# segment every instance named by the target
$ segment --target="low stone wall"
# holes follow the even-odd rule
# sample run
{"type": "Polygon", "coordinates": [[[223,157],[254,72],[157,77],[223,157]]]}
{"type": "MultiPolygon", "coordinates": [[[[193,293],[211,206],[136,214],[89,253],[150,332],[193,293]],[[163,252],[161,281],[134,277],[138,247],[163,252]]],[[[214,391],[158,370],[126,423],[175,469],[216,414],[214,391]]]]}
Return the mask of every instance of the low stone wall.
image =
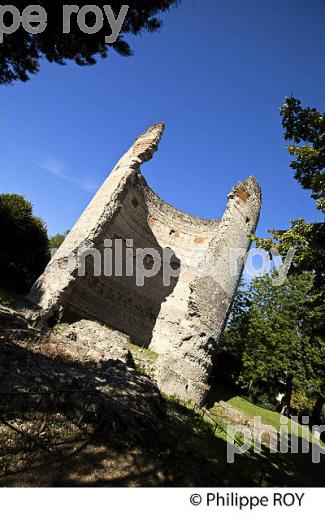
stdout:
{"type": "Polygon", "coordinates": [[[259,441],[268,448],[272,447],[276,450],[278,439],[278,434],[275,428],[269,425],[263,424],[256,418],[256,420],[243,412],[225,402],[220,401],[214,409],[214,415],[220,420],[226,424],[233,426],[238,426],[238,433],[240,433],[240,427],[242,427],[250,432],[251,439],[255,441],[259,441]]]}

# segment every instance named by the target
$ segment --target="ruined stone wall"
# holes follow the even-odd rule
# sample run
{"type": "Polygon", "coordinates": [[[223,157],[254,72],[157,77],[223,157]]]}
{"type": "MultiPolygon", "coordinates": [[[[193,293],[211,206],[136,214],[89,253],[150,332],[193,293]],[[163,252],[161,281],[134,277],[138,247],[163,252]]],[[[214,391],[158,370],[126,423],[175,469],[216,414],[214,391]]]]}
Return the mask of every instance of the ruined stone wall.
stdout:
{"type": "MultiPolygon", "coordinates": [[[[257,225],[261,202],[260,190],[254,178],[238,184],[230,194],[226,211],[221,221],[201,219],[182,213],[160,199],[148,186],[140,171],[141,163],[151,159],[156,150],[163,131],[163,125],[155,125],[139,137],[129,151],[124,155],[86,209],[28,296],[29,300],[38,306],[41,319],[46,321],[63,315],[67,320],[82,317],[101,321],[129,335],[133,342],[147,346],[160,354],[158,376],[160,388],[168,394],[202,403],[208,389],[209,377],[218,340],[221,333],[242,272],[244,255],[250,246],[251,236],[257,225]],[[105,276],[103,263],[100,276],[94,276],[94,263],[91,254],[86,259],[85,276],[79,276],[77,257],[81,247],[96,249],[103,261],[107,244],[112,244],[113,275],[105,276]],[[145,278],[143,287],[137,283],[137,250],[151,247],[164,262],[155,276],[145,278]],[[114,259],[117,247],[122,247],[122,265],[115,270],[114,259]],[[133,276],[126,276],[126,250],[133,263],[133,276]],[[235,255],[233,249],[241,248],[236,270],[231,264],[235,255]],[[168,285],[163,274],[173,269],[168,285]]],[[[150,255],[144,259],[144,267],[151,268],[150,255]]]]}
{"type": "Polygon", "coordinates": [[[229,195],[227,208],[216,233],[209,245],[209,252],[212,258],[212,268],[206,273],[197,276],[192,272],[192,278],[188,284],[187,291],[186,307],[181,317],[168,311],[167,302],[163,304],[162,309],[157,321],[152,341],[158,352],[162,337],[166,337],[165,344],[168,345],[159,361],[158,382],[160,387],[167,394],[173,394],[185,400],[191,400],[203,403],[209,388],[209,376],[212,368],[218,341],[224,328],[244,267],[244,257],[251,244],[251,235],[255,232],[261,205],[261,194],[256,180],[250,177],[246,182],[239,183],[229,195]],[[171,336],[174,341],[167,341],[171,336]]]}
{"type": "Polygon", "coordinates": [[[68,235],[63,243],[54,256],[41,277],[35,283],[27,297],[30,301],[40,307],[42,320],[48,320],[61,308],[66,309],[66,303],[78,283],[77,264],[77,255],[82,248],[102,248],[105,237],[119,214],[130,191],[139,178],[140,172],[140,165],[144,162],[150,160],[156,150],[164,128],[164,125],[155,125],[137,139],[133,146],[120,160],[105,181],[68,235]]]}

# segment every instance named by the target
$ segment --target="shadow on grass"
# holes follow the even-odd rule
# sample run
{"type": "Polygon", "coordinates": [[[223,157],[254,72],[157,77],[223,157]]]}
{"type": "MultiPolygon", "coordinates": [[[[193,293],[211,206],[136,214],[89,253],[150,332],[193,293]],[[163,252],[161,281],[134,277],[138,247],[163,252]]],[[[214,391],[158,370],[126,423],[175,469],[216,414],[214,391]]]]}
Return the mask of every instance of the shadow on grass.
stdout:
{"type": "Polygon", "coordinates": [[[0,345],[0,444],[0,486],[255,486],[262,485],[297,486],[320,485],[324,483],[324,464],[312,465],[309,456],[247,453],[236,457],[234,464],[227,464],[227,439],[221,434],[213,435],[212,425],[204,422],[200,424],[200,416],[181,404],[164,400],[150,380],[118,361],[80,363],[60,358],[60,352],[41,353],[37,346],[26,348],[8,340],[3,340],[0,345]]]}

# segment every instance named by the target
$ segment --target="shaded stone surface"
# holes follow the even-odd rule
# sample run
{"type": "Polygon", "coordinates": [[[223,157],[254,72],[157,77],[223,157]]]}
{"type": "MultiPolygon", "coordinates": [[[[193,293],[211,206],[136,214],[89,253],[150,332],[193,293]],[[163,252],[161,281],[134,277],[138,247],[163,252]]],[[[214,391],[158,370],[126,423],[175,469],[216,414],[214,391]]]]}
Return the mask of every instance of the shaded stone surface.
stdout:
{"type": "MultiPolygon", "coordinates": [[[[67,391],[66,399],[71,406],[82,411],[90,395],[95,394],[92,400],[92,406],[99,419],[111,416],[131,407],[143,413],[153,416],[163,417],[165,411],[164,402],[156,384],[133,368],[134,364],[131,353],[123,342],[113,344],[112,337],[117,341],[117,334],[98,324],[81,322],[69,327],[62,326],[62,333],[53,334],[49,331],[39,331],[26,327],[16,328],[15,325],[20,316],[12,311],[0,307],[0,323],[3,323],[2,316],[11,316],[10,320],[0,327],[0,412],[16,413],[20,409],[31,410],[40,408],[39,400],[42,393],[48,395],[43,404],[45,412],[56,399],[56,392],[67,391]],[[85,341],[87,331],[94,331],[94,340],[85,341]]],[[[137,417],[132,415],[130,420],[136,423],[137,417]]]]}
{"type": "Polygon", "coordinates": [[[51,335],[52,340],[58,342],[61,338],[67,346],[78,360],[84,362],[90,361],[95,362],[104,361],[108,359],[119,360],[133,368],[135,367],[132,355],[129,349],[129,337],[106,326],[97,322],[86,320],[81,320],[71,324],[62,324],[55,328],[55,333],[51,335]]]}

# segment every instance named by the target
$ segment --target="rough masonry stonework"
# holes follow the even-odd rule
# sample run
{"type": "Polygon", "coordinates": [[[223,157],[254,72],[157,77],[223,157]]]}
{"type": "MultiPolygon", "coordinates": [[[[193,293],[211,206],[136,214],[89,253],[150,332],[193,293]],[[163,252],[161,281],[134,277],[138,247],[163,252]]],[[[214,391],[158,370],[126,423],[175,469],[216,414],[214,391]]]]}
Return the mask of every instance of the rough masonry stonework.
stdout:
{"type": "Polygon", "coordinates": [[[229,195],[226,210],[221,220],[209,220],[193,217],[179,211],[159,198],[148,186],[140,170],[141,164],[152,159],[164,130],[163,123],[151,127],[138,138],[130,149],[120,160],[90,203],[29,293],[28,300],[37,306],[39,319],[47,323],[54,323],[59,320],[72,321],[81,318],[100,321],[129,336],[132,342],[149,348],[158,353],[158,384],[164,393],[202,404],[209,388],[209,377],[220,337],[243,270],[245,254],[249,249],[259,216],[261,204],[261,191],[255,179],[251,176],[244,182],[239,182],[229,195]],[[154,250],[162,260],[160,268],[154,276],[146,277],[143,285],[139,285],[137,275],[140,251],[141,264],[148,274],[155,261],[149,250],[154,250]],[[122,265],[112,265],[112,275],[104,272],[105,253],[110,250],[113,258],[122,253],[122,265]],[[101,272],[94,272],[94,256],[87,253],[90,249],[98,251],[102,264],[101,272]],[[84,252],[85,273],[80,277],[78,260],[81,250],[84,252]],[[134,273],[127,275],[127,260],[131,258],[134,273]],[[166,284],[166,271],[169,272],[170,282],[166,284]]]}

